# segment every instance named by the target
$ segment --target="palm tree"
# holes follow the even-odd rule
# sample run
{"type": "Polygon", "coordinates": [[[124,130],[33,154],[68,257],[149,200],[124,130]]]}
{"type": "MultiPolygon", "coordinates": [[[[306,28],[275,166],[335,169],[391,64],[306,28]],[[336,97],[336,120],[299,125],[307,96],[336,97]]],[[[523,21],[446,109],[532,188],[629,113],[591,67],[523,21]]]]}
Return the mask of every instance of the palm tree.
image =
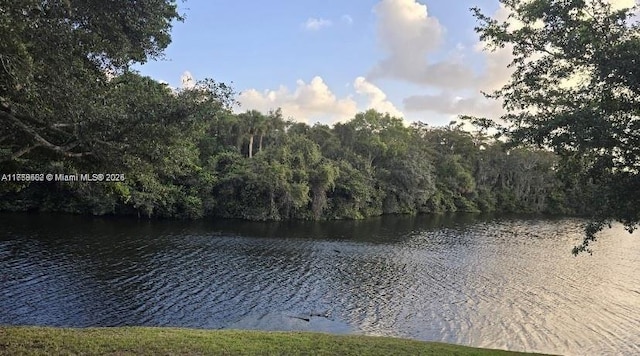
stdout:
{"type": "Polygon", "coordinates": [[[246,112],[239,115],[239,127],[240,131],[243,135],[247,135],[249,139],[248,148],[248,154],[249,158],[253,158],[253,153],[254,139],[255,135],[259,132],[263,132],[265,124],[266,118],[263,114],[256,110],[251,110],[246,112]]]}

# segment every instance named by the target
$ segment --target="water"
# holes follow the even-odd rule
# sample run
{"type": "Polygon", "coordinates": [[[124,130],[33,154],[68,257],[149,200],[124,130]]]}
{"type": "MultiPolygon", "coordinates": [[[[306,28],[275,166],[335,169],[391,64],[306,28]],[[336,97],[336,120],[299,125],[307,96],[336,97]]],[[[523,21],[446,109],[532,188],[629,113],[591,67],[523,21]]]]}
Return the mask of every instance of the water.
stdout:
{"type": "Polygon", "coordinates": [[[80,327],[133,325],[284,330],[306,330],[393,336],[503,349],[577,355],[640,354],[640,238],[640,234],[629,235],[619,225],[602,233],[593,255],[571,256],[570,249],[581,240],[581,220],[571,219],[494,218],[465,215],[437,217],[387,217],[367,220],[317,223],[250,223],[238,221],[186,222],[79,217],[59,215],[0,214],[0,324],[80,327]]]}

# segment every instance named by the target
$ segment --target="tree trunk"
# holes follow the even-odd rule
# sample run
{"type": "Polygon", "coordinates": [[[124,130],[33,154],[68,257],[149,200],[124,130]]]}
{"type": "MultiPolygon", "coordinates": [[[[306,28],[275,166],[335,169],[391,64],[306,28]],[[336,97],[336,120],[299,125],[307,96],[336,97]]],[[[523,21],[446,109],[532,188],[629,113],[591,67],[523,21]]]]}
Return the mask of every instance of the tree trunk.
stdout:
{"type": "Polygon", "coordinates": [[[327,202],[326,190],[321,185],[315,185],[312,189],[312,195],[313,193],[312,202],[312,212],[314,220],[318,220],[321,218],[323,210],[326,208],[327,202]]]}
{"type": "Polygon", "coordinates": [[[249,158],[252,158],[253,152],[253,147],[254,135],[252,134],[251,133],[249,141],[248,150],[249,158]]]}

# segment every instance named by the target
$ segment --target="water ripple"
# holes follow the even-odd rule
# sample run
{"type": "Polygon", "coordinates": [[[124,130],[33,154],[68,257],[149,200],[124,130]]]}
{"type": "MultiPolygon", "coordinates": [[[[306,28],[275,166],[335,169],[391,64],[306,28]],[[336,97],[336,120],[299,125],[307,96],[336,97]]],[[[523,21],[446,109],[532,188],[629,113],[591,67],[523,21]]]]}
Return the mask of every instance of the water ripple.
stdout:
{"type": "Polygon", "coordinates": [[[514,350],[583,355],[640,354],[640,292],[636,275],[640,264],[640,236],[627,234],[619,227],[605,231],[594,256],[571,257],[569,249],[581,239],[581,220],[463,219],[389,218],[364,222],[348,222],[272,225],[233,223],[220,225],[91,220],[69,217],[25,223],[20,215],[0,216],[0,222],[9,232],[0,234],[0,324],[28,324],[83,327],[90,326],[140,325],[212,328],[234,327],[291,330],[314,330],[398,336],[514,350]]]}

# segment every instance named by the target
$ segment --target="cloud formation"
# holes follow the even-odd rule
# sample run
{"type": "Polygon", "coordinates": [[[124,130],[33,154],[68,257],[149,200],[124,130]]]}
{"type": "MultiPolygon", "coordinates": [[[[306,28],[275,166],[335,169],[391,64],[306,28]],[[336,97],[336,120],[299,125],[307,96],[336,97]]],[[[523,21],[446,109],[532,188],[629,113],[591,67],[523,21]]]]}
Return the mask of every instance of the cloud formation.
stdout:
{"type": "Polygon", "coordinates": [[[417,95],[406,98],[403,102],[405,110],[410,111],[431,111],[443,114],[460,115],[468,115],[492,117],[498,117],[505,113],[499,101],[487,99],[479,95],[472,95],[463,97],[447,91],[443,91],[434,95],[417,95]]]}
{"type": "Polygon", "coordinates": [[[403,101],[404,109],[408,112],[418,112],[425,111],[449,115],[453,114],[498,115],[502,112],[500,102],[485,99],[479,89],[492,90],[502,86],[510,76],[510,72],[505,68],[512,58],[504,56],[506,52],[491,54],[482,53],[479,48],[475,51],[470,51],[460,44],[451,53],[443,55],[441,48],[444,40],[445,29],[437,19],[429,14],[427,6],[414,0],[382,0],[373,8],[377,21],[377,31],[378,41],[385,53],[386,57],[379,61],[369,73],[368,78],[373,80],[385,78],[394,79],[430,88],[430,94],[409,96],[403,101]],[[497,73],[490,75],[480,75],[473,68],[467,54],[479,60],[485,56],[486,69],[497,73]]]}
{"type": "Polygon", "coordinates": [[[609,2],[614,10],[622,9],[626,8],[630,8],[636,5],[640,4],[640,1],[634,0],[609,0],[609,2]]]}
{"type": "Polygon", "coordinates": [[[325,19],[321,18],[309,18],[303,25],[306,30],[313,31],[317,31],[323,28],[332,26],[333,22],[330,20],[325,19]]]}
{"type": "Polygon", "coordinates": [[[372,108],[382,112],[389,112],[392,116],[404,117],[403,113],[389,101],[386,94],[377,86],[369,82],[363,77],[356,78],[353,83],[353,88],[355,92],[339,99],[331,90],[321,77],[316,76],[308,83],[298,79],[294,92],[282,85],[278,90],[268,90],[261,92],[255,89],[250,89],[241,93],[238,99],[241,104],[241,111],[253,109],[264,112],[281,107],[284,116],[298,121],[310,123],[318,122],[331,123],[348,120],[354,117],[356,113],[372,108]],[[363,99],[364,105],[359,106],[354,96],[363,99]]]}
{"type": "MultiPolygon", "coordinates": [[[[382,0],[375,6],[373,10],[377,18],[377,34],[379,43],[385,53],[386,57],[377,63],[369,74],[370,78],[375,79],[385,77],[404,80],[411,82],[427,83],[432,82],[440,84],[442,80],[437,71],[427,61],[427,56],[437,50],[443,42],[444,28],[436,18],[429,15],[427,6],[419,3],[414,0],[382,0]]],[[[455,64],[450,68],[440,67],[448,71],[459,70],[455,64]]]]}
{"type": "Polygon", "coordinates": [[[356,78],[354,81],[353,86],[357,93],[367,98],[367,109],[371,108],[384,113],[388,113],[393,116],[400,117],[404,116],[402,112],[398,109],[395,106],[392,102],[388,100],[387,95],[377,86],[369,82],[362,76],[356,78]]]}
{"type": "Polygon", "coordinates": [[[264,112],[281,107],[284,116],[295,120],[308,123],[317,121],[330,122],[345,120],[353,116],[357,111],[357,103],[350,97],[338,99],[321,77],[316,76],[308,83],[298,79],[294,92],[282,85],[278,90],[266,90],[262,92],[255,89],[250,89],[241,93],[238,98],[243,110],[255,109],[264,112]]]}
{"type": "Polygon", "coordinates": [[[196,86],[196,82],[192,74],[188,71],[184,71],[181,77],[181,89],[192,89],[196,86]]]}

